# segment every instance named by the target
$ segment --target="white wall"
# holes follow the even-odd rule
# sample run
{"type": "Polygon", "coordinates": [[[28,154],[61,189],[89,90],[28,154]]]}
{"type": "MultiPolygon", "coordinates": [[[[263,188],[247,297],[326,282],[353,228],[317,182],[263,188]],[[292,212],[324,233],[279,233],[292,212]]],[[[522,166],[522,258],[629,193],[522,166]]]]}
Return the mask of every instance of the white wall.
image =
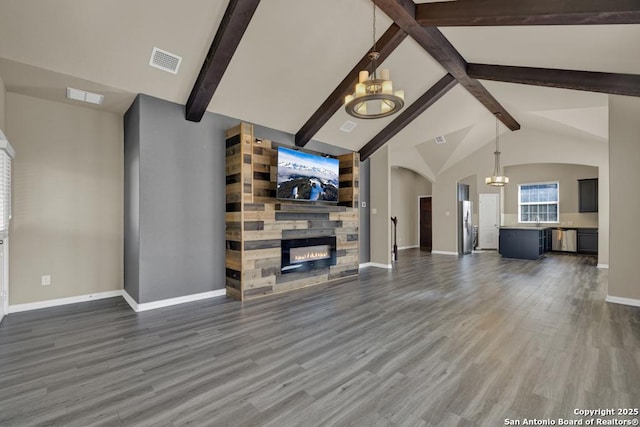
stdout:
{"type": "Polygon", "coordinates": [[[617,96],[609,96],[610,134],[611,206],[611,248],[608,295],[636,300],[636,304],[640,303],[640,276],[638,270],[638,252],[637,247],[640,240],[640,228],[638,222],[640,211],[640,200],[638,186],[640,179],[640,98],[617,96]]]}
{"type": "Polygon", "coordinates": [[[0,78],[0,127],[4,132],[6,129],[5,125],[6,123],[5,115],[6,107],[6,92],[4,83],[1,77],[0,78]]]}
{"type": "Polygon", "coordinates": [[[431,195],[431,183],[422,176],[410,170],[399,167],[391,167],[391,196],[390,217],[398,216],[397,237],[397,243],[399,248],[419,246],[419,231],[418,196],[431,195]]]}
{"type": "MultiPolygon", "coordinates": [[[[524,129],[506,134],[501,137],[502,164],[506,166],[537,163],[562,163],[587,165],[599,168],[599,212],[598,217],[599,239],[599,264],[609,264],[609,153],[607,143],[590,139],[573,138],[531,129],[524,129]]],[[[473,175],[477,175],[478,193],[492,193],[502,191],[484,184],[484,177],[492,173],[494,157],[493,155],[494,147],[491,143],[482,148],[440,174],[433,185],[433,251],[457,252],[456,203],[456,185],[460,180],[473,175]]]]}
{"type": "Polygon", "coordinates": [[[123,141],[122,116],[7,92],[7,135],[17,153],[13,166],[13,216],[11,225],[9,298],[13,305],[122,289],[123,285],[123,141]],[[41,286],[41,275],[51,275],[51,286],[41,286]]]}
{"type": "Polygon", "coordinates": [[[598,178],[598,168],[591,166],[553,163],[549,164],[534,164],[510,166],[505,168],[505,173],[510,179],[510,184],[504,189],[504,220],[506,225],[518,224],[518,185],[522,184],[555,181],[559,181],[559,222],[552,225],[583,227],[598,227],[598,213],[579,213],[579,194],[578,179],[598,178]]]}
{"type": "Polygon", "coordinates": [[[389,154],[388,146],[385,146],[370,157],[370,208],[371,219],[370,223],[371,233],[371,248],[370,250],[372,263],[385,266],[391,265],[391,247],[390,194],[390,177],[389,154]]]}

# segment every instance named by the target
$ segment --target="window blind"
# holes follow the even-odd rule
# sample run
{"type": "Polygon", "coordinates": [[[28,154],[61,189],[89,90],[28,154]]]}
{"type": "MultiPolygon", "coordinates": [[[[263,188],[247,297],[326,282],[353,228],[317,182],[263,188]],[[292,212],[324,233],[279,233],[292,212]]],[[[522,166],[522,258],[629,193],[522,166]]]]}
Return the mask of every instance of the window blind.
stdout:
{"type": "Polygon", "coordinates": [[[2,132],[0,130],[0,238],[8,235],[10,219],[11,219],[11,179],[12,159],[15,155],[15,152],[2,132]]]}

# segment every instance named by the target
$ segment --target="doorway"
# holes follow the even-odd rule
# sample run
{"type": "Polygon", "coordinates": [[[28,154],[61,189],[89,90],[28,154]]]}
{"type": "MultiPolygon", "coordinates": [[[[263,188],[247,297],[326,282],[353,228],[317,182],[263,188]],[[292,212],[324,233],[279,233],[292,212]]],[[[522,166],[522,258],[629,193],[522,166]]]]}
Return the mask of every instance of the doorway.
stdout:
{"type": "Polygon", "coordinates": [[[479,216],[478,247],[482,249],[496,249],[498,248],[500,216],[500,194],[479,194],[479,216]]]}
{"type": "Polygon", "coordinates": [[[419,196],[419,245],[421,250],[432,251],[432,196],[419,196]]]}

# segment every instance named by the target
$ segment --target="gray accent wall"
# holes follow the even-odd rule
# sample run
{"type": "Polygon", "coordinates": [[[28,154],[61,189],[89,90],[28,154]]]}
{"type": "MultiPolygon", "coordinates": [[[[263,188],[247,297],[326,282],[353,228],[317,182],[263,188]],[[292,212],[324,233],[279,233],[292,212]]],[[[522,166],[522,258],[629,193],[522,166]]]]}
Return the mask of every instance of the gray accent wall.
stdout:
{"type": "MultiPolygon", "coordinates": [[[[143,303],[225,289],[225,131],[238,124],[241,120],[207,112],[200,123],[185,121],[184,106],[145,95],[139,95],[125,115],[125,291],[139,303],[143,303]]],[[[253,130],[256,136],[289,145],[294,145],[294,135],[256,125],[253,130]]],[[[335,155],[347,153],[342,149],[312,140],[305,148],[335,155]]]]}
{"type": "Polygon", "coordinates": [[[124,287],[128,294],[137,301],[140,301],[139,286],[139,279],[140,267],[139,263],[140,245],[140,138],[140,97],[138,97],[124,116],[124,237],[124,287]]]}

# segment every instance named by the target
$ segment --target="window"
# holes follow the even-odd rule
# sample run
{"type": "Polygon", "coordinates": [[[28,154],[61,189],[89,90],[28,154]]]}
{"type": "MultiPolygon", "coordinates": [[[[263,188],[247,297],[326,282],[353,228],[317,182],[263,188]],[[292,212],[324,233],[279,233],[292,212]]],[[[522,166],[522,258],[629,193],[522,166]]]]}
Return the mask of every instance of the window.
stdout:
{"type": "Polygon", "coordinates": [[[552,182],[550,183],[522,184],[518,186],[518,210],[519,222],[524,223],[557,223],[559,215],[559,182],[552,182]]]}
{"type": "Polygon", "coordinates": [[[8,233],[9,225],[9,221],[11,217],[11,160],[15,153],[13,149],[4,136],[4,135],[0,130],[0,239],[5,238],[8,233]]]}

